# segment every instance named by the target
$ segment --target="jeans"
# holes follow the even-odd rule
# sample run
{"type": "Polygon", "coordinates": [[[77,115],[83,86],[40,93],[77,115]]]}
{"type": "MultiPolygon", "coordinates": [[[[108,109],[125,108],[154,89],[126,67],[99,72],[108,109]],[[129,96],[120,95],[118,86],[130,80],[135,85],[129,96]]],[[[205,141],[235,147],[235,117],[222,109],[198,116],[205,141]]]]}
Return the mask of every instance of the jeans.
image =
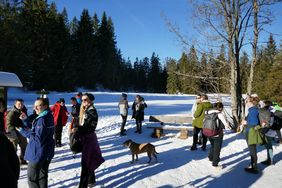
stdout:
{"type": "Polygon", "coordinates": [[[216,137],[210,137],[209,140],[211,144],[210,153],[209,151],[209,156],[208,156],[210,161],[212,161],[214,166],[218,165],[218,164],[220,160],[220,153],[222,145],[223,137],[223,135],[220,135],[216,137]]]}
{"type": "Polygon", "coordinates": [[[142,121],[140,120],[136,120],[137,130],[137,132],[141,133],[142,131],[142,121]]]}
{"type": "Polygon", "coordinates": [[[49,160],[45,160],[45,161],[39,163],[35,163],[29,162],[28,165],[27,174],[28,178],[28,182],[29,188],[47,188],[48,186],[48,170],[50,162],[49,160]]]}

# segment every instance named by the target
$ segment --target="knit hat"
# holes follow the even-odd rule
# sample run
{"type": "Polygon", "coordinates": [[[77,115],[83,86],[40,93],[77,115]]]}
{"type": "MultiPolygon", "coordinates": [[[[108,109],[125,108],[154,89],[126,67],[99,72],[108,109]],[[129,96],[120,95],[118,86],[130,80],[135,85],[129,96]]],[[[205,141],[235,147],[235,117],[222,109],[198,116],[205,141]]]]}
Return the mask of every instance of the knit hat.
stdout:
{"type": "Polygon", "coordinates": [[[60,104],[61,102],[65,103],[65,102],[64,98],[60,98],[59,100],[60,104]]]}

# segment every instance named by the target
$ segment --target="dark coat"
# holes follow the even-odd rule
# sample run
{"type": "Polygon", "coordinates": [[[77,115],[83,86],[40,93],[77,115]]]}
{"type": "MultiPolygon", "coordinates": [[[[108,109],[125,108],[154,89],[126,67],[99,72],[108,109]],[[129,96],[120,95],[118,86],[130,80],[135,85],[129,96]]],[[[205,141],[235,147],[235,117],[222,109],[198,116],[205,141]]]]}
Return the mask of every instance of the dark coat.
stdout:
{"type": "Polygon", "coordinates": [[[135,100],[132,106],[132,118],[137,119],[135,120],[143,121],[144,119],[144,111],[147,106],[147,104],[143,101],[137,102],[135,100]]]}
{"type": "Polygon", "coordinates": [[[53,138],[54,132],[54,122],[53,117],[50,111],[49,110],[45,110],[40,114],[38,116],[33,122],[32,127],[33,128],[29,130],[25,130],[23,129],[19,132],[26,137],[29,138],[29,142],[26,149],[25,155],[25,159],[33,163],[38,163],[46,160],[50,160],[54,157],[55,142],[53,138]]]}
{"type": "Polygon", "coordinates": [[[1,165],[0,172],[0,179],[1,185],[7,187],[16,188],[17,186],[17,182],[19,178],[20,170],[20,166],[18,157],[16,153],[12,144],[4,134],[0,133],[0,167],[1,165]]]}
{"type": "Polygon", "coordinates": [[[93,105],[89,107],[88,108],[85,113],[85,116],[83,125],[78,127],[78,138],[81,140],[83,148],[82,149],[82,162],[86,164],[87,168],[90,170],[94,170],[98,168],[105,160],[102,156],[101,152],[95,131],[98,121],[98,115],[96,110],[94,106],[93,105]]]}
{"type": "Polygon", "coordinates": [[[16,127],[17,128],[23,127],[23,121],[19,118],[22,112],[22,111],[18,109],[14,106],[12,110],[8,112],[6,119],[7,127],[7,132],[10,132],[15,131],[16,127]]]}
{"type": "Polygon", "coordinates": [[[5,132],[5,125],[4,116],[4,112],[0,112],[0,132],[5,132]]]}

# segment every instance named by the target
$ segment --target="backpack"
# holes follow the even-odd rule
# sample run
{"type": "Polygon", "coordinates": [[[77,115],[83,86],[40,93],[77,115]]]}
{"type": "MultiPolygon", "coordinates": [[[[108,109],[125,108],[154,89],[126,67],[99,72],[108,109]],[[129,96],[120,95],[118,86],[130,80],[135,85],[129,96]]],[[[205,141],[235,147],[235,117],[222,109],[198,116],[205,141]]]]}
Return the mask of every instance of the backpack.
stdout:
{"type": "Polygon", "coordinates": [[[273,123],[271,127],[271,129],[276,130],[280,130],[282,126],[282,111],[275,111],[273,114],[274,120],[273,118],[273,123]]]}
{"type": "Polygon", "coordinates": [[[69,140],[69,142],[70,148],[74,155],[75,154],[82,152],[82,148],[83,148],[81,141],[77,138],[77,132],[72,133],[74,132],[70,133],[69,140]]]}
{"type": "Polygon", "coordinates": [[[220,134],[221,131],[219,125],[218,113],[215,112],[215,113],[208,114],[208,109],[205,113],[205,117],[203,123],[202,133],[207,137],[212,137],[220,134]]]}

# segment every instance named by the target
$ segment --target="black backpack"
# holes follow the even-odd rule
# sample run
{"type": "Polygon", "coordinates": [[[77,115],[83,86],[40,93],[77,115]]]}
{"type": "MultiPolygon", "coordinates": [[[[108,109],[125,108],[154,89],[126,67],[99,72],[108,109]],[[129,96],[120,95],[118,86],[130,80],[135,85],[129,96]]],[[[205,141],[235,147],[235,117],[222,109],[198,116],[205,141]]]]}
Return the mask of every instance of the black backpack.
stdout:
{"type": "Polygon", "coordinates": [[[215,112],[215,113],[208,114],[208,109],[205,113],[205,117],[204,119],[203,126],[202,130],[204,135],[207,137],[212,137],[220,134],[221,130],[220,129],[220,123],[218,117],[218,113],[215,112]]]}
{"type": "Polygon", "coordinates": [[[276,130],[280,130],[282,126],[282,111],[275,111],[273,114],[274,119],[273,121],[273,125],[272,123],[271,129],[276,130]]]}
{"type": "Polygon", "coordinates": [[[69,141],[70,148],[74,155],[75,154],[82,152],[82,148],[83,148],[81,141],[78,139],[76,134],[78,133],[76,132],[72,133],[70,133],[69,139],[70,143],[69,141]]]}

